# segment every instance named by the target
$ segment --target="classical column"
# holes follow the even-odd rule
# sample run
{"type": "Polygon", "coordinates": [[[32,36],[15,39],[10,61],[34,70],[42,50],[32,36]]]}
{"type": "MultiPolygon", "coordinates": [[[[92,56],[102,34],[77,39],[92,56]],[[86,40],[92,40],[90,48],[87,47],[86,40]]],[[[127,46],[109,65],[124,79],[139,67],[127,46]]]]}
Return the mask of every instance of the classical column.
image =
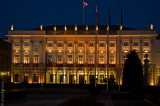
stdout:
{"type": "Polygon", "coordinates": [[[56,41],[54,41],[54,63],[57,64],[57,48],[56,41]]]}
{"type": "Polygon", "coordinates": [[[104,61],[105,59],[105,64],[107,64],[107,42],[106,40],[105,47],[105,54],[104,61]]]}
{"type": "Polygon", "coordinates": [[[67,59],[66,56],[67,58],[66,53],[66,47],[67,43],[68,42],[64,41],[64,45],[63,50],[64,51],[63,54],[63,64],[66,64],[67,63],[67,59]]]}
{"type": "Polygon", "coordinates": [[[130,51],[132,51],[132,38],[129,43],[130,43],[130,51]]]}
{"type": "Polygon", "coordinates": [[[150,49],[150,58],[151,64],[155,64],[155,57],[154,59],[155,55],[155,47],[154,43],[155,45],[153,38],[150,42],[150,46],[151,44],[150,49]]]}
{"type": "Polygon", "coordinates": [[[88,45],[88,41],[86,41],[85,44],[85,64],[87,64],[87,58],[88,54],[87,56],[88,52],[87,54],[88,45]]]}
{"type": "Polygon", "coordinates": [[[22,65],[23,61],[23,40],[20,40],[20,62],[22,65]]]}
{"type": "Polygon", "coordinates": [[[76,53],[77,55],[77,41],[75,41],[74,44],[74,64],[78,63],[77,62],[77,58],[76,60],[77,57],[76,53]]]}
{"type": "Polygon", "coordinates": [[[31,64],[33,64],[33,41],[31,39],[30,44],[30,56],[29,57],[31,58],[29,59],[31,64]]]}
{"type": "Polygon", "coordinates": [[[95,50],[97,54],[96,59],[97,65],[98,67],[99,61],[99,48],[98,43],[99,45],[98,38],[96,43],[97,47],[97,51],[95,50]]]}
{"type": "Polygon", "coordinates": [[[141,38],[140,43],[140,52],[139,57],[142,61],[143,57],[143,49],[142,51],[143,47],[143,42],[141,38]]]}

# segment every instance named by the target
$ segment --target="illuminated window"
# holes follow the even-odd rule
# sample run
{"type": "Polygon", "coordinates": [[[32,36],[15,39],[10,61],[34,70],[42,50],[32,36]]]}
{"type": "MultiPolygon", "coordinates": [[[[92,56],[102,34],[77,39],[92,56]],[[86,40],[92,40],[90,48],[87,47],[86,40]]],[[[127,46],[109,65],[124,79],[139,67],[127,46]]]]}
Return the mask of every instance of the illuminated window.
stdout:
{"type": "Polygon", "coordinates": [[[48,55],[48,63],[52,63],[52,55],[48,55]]]}
{"type": "Polygon", "coordinates": [[[34,55],[34,63],[37,63],[35,64],[39,63],[39,56],[38,55],[34,55]]]}
{"type": "Polygon", "coordinates": [[[99,64],[104,64],[104,56],[100,55],[99,58],[99,64]]]}
{"type": "Polygon", "coordinates": [[[68,64],[72,64],[73,62],[72,55],[68,55],[68,64]]]}
{"type": "Polygon", "coordinates": [[[81,43],[80,42],[78,46],[81,47],[84,45],[81,43]]]}
{"type": "Polygon", "coordinates": [[[128,46],[128,42],[124,42],[123,45],[124,46],[128,46]]]}
{"type": "Polygon", "coordinates": [[[37,40],[35,43],[34,41],[34,46],[39,46],[39,42],[37,40]]]}
{"type": "Polygon", "coordinates": [[[79,55],[78,58],[78,64],[83,64],[83,55],[79,55]]]}
{"type": "Polygon", "coordinates": [[[100,47],[104,47],[104,43],[100,43],[100,47]]]}
{"type": "Polygon", "coordinates": [[[134,46],[138,46],[138,42],[134,42],[133,45],[134,46]]]}
{"type": "Polygon", "coordinates": [[[114,47],[115,45],[115,43],[110,43],[110,47],[114,47]]]}
{"type": "Polygon", "coordinates": [[[20,55],[17,55],[16,53],[15,58],[15,63],[20,63],[20,55]]]}
{"type": "Polygon", "coordinates": [[[52,43],[48,43],[48,47],[52,47],[54,45],[52,43]]]}
{"type": "Polygon", "coordinates": [[[94,60],[93,55],[89,55],[89,64],[94,64],[94,60]]]}
{"type": "Polygon", "coordinates": [[[110,62],[108,63],[113,64],[114,64],[114,56],[110,56],[110,62]]]}
{"type": "Polygon", "coordinates": [[[72,47],[73,46],[72,43],[68,43],[68,47],[72,47]]]}
{"type": "Polygon", "coordinates": [[[24,42],[24,46],[29,46],[29,42],[24,42]]]}
{"type": "Polygon", "coordinates": [[[58,48],[59,47],[62,47],[62,43],[57,43],[58,48]]]}
{"type": "Polygon", "coordinates": [[[62,62],[62,55],[58,55],[58,64],[61,64],[62,62]]]}
{"type": "Polygon", "coordinates": [[[28,64],[29,62],[29,55],[24,55],[24,63],[28,64]]]}
{"type": "Polygon", "coordinates": [[[149,42],[144,42],[144,46],[149,46],[149,42]]]}
{"type": "Polygon", "coordinates": [[[20,42],[14,42],[14,46],[20,46],[20,42]]]}
{"type": "Polygon", "coordinates": [[[93,43],[90,43],[89,46],[92,47],[94,46],[93,43]]]}

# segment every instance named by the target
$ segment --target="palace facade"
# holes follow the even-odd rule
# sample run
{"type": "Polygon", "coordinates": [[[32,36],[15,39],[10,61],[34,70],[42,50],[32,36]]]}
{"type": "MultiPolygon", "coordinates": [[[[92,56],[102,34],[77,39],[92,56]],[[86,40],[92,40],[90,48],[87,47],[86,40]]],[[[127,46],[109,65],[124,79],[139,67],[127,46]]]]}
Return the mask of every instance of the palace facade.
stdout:
{"type": "Polygon", "coordinates": [[[160,85],[160,48],[158,47],[160,41],[156,38],[158,35],[151,25],[151,30],[136,30],[124,27],[120,29],[118,25],[111,25],[108,36],[109,38],[109,42],[107,42],[107,25],[101,25],[97,26],[93,25],[56,25],[58,26],[51,25],[44,28],[41,24],[40,29],[28,30],[14,30],[12,25],[7,35],[8,41],[12,43],[12,57],[11,78],[11,82],[16,83],[21,83],[25,82],[30,83],[36,83],[59,84],[89,84],[93,82],[95,75],[95,51],[96,51],[96,74],[97,84],[105,84],[107,76],[111,79],[114,79],[115,84],[119,84],[119,74],[120,76],[120,84],[122,84],[122,80],[123,70],[124,63],[127,58],[126,56],[130,50],[136,50],[143,64],[144,64],[145,54],[148,54],[149,64],[148,85],[160,85]],[[108,76],[107,73],[107,45],[109,46],[108,51],[109,63],[108,76]],[[96,42],[97,50],[95,49],[95,44],[96,42]],[[120,65],[120,74],[119,71],[119,63],[120,65]],[[94,40],[97,39],[97,42],[94,40]]]}

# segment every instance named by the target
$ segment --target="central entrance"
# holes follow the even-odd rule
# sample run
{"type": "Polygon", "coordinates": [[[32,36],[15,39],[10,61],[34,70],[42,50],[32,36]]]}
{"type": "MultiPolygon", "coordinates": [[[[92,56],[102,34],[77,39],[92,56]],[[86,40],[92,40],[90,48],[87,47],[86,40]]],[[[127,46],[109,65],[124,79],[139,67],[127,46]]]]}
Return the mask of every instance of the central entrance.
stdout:
{"type": "Polygon", "coordinates": [[[79,75],[79,84],[84,84],[84,75],[79,75]]]}

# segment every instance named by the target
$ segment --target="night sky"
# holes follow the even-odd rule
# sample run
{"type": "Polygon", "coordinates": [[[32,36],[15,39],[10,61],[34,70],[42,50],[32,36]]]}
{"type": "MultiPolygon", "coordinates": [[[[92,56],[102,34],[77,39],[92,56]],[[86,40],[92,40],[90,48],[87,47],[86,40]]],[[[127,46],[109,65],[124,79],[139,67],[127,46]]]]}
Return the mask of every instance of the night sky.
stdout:
{"type": "MultiPolygon", "coordinates": [[[[45,26],[52,24],[53,25],[79,25],[83,24],[82,15],[83,5],[83,0],[0,0],[0,38],[5,37],[6,33],[7,34],[11,24],[14,24],[14,29],[17,30],[28,30],[32,29],[37,28],[42,24],[45,26]]],[[[107,12],[110,7],[111,25],[119,25],[120,17],[120,5],[122,5],[123,17],[123,26],[138,29],[142,29],[142,30],[151,28],[150,27],[150,23],[154,25],[154,29],[157,30],[157,33],[160,33],[160,0],[85,0],[88,4],[88,5],[85,9],[85,22],[84,24],[91,25],[95,25],[96,23],[96,4],[98,4],[98,17],[99,17],[98,21],[99,25],[106,25],[107,23],[107,17],[108,13],[107,12]]]]}

